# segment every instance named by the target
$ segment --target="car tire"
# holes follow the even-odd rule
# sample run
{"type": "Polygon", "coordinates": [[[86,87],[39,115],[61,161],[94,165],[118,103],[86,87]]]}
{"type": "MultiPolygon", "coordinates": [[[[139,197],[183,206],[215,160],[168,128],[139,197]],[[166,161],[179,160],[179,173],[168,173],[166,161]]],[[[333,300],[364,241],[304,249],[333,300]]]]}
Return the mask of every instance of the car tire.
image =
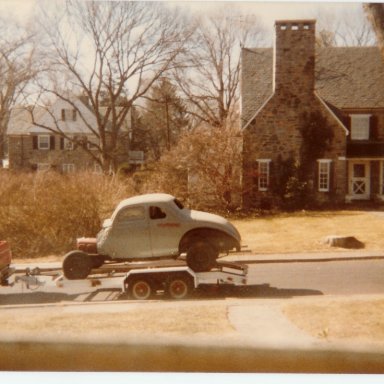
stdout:
{"type": "Polygon", "coordinates": [[[72,251],[66,255],[62,265],[64,275],[68,280],[84,279],[88,276],[92,269],[92,261],[89,255],[83,252],[77,251],[72,251]]]}
{"type": "Polygon", "coordinates": [[[198,241],[191,245],[187,251],[186,261],[189,268],[190,268],[195,272],[202,272],[211,270],[216,264],[216,260],[218,256],[217,250],[209,243],[205,241],[198,241]]]}

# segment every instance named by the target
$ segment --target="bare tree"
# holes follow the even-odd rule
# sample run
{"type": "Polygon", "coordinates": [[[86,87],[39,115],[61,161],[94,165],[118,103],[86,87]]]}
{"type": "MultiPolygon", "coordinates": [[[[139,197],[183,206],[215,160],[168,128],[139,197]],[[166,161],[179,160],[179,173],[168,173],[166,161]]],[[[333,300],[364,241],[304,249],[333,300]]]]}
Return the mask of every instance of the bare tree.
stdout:
{"type": "Polygon", "coordinates": [[[142,105],[136,129],[136,134],[140,139],[141,143],[136,143],[144,149],[147,155],[147,159],[157,161],[166,150],[169,150],[176,144],[181,133],[189,128],[189,122],[184,101],[179,97],[177,87],[167,78],[162,77],[153,87],[146,98],[146,103],[142,105]]]}
{"type": "Polygon", "coordinates": [[[317,20],[317,42],[318,46],[326,47],[329,46],[369,46],[375,44],[375,35],[370,25],[364,17],[363,11],[361,7],[357,8],[350,8],[346,7],[344,12],[336,14],[331,11],[332,10],[319,12],[316,18],[317,20]]]}
{"type": "Polygon", "coordinates": [[[191,43],[191,47],[183,58],[185,65],[177,68],[174,75],[180,89],[188,103],[189,112],[195,118],[197,122],[202,121],[213,126],[223,126],[230,115],[231,111],[239,98],[240,58],[241,46],[258,45],[264,36],[262,29],[253,16],[243,16],[237,13],[233,7],[227,7],[222,11],[209,16],[201,16],[197,21],[197,27],[191,43]]]}
{"type": "Polygon", "coordinates": [[[0,161],[3,157],[4,153],[5,135],[9,120],[11,109],[19,99],[31,79],[38,73],[39,69],[35,60],[34,33],[27,30],[8,19],[0,18],[0,161]]]}
{"type": "MultiPolygon", "coordinates": [[[[40,84],[43,91],[48,92],[72,105],[91,133],[98,138],[97,150],[92,152],[95,158],[105,170],[117,167],[117,155],[119,151],[119,138],[129,112],[136,101],[146,94],[156,80],[172,68],[175,58],[181,51],[187,35],[187,29],[178,15],[168,10],[160,3],[130,2],[121,1],[111,2],[68,0],[64,13],[59,16],[56,9],[53,17],[49,14],[45,14],[44,23],[52,50],[49,59],[51,71],[51,77],[40,84]],[[89,108],[95,113],[96,125],[89,121],[73,101],[71,94],[79,94],[88,101],[89,108]],[[48,28],[47,20],[53,20],[48,28]]],[[[57,133],[63,135],[56,127],[45,127],[57,133]]]]}
{"type": "MultiPolygon", "coordinates": [[[[241,131],[238,122],[229,122],[223,127],[212,126],[203,123],[189,131],[182,133],[177,144],[164,154],[147,175],[147,181],[143,183],[143,191],[164,191],[175,194],[189,201],[189,203],[198,208],[207,207],[224,210],[231,210],[240,206],[241,186],[240,176],[242,152],[242,144],[241,131]]],[[[138,177],[144,178],[144,176],[139,173],[138,177]]]]}
{"type": "Polygon", "coordinates": [[[367,3],[363,5],[366,12],[376,34],[377,40],[384,60],[384,4],[380,3],[367,3]]]}

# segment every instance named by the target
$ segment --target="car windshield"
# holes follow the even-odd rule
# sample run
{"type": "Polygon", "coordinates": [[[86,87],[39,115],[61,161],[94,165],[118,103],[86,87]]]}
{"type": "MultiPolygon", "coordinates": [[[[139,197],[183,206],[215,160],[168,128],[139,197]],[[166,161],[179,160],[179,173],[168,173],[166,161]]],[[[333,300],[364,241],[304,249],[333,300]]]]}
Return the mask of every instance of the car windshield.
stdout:
{"type": "Polygon", "coordinates": [[[177,199],[174,199],[174,202],[176,205],[180,210],[184,209],[184,205],[177,199]]]}

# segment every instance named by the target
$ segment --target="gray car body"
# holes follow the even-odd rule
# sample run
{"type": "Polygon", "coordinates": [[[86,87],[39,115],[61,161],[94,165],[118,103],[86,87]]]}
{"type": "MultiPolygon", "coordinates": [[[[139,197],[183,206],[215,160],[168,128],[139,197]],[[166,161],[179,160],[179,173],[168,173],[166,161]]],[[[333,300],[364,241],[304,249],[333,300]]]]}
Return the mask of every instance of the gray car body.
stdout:
{"type": "Polygon", "coordinates": [[[189,236],[195,236],[196,239],[203,234],[208,242],[212,241],[213,245],[223,251],[231,250],[225,248],[240,248],[240,235],[236,228],[226,219],[217,215],[188,209],[183,207],[172,195],[164,194],[146,194],[124,200],[117,206],[110,219],[104,221],[102,230],[97,234],[97,250],[100,255],[105,255],[113,259],[144,259],[172,257],[177,257],[182,250],[181,243],[189,236]]]}

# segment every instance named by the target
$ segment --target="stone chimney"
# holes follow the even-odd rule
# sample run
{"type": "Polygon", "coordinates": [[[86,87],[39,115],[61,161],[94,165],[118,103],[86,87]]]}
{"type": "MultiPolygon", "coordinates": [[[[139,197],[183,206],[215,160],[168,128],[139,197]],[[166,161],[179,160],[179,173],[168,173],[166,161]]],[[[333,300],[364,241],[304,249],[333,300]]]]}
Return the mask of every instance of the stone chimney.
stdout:
{"type": "Polygon", "coordinates": [[[274,61],[274,89],[275,93],[289,94],[299,96],[303,96],[309,93],[313,93],[315,84],[315,20],[281,20],[275,22],[275,38],[274,61]]]}

